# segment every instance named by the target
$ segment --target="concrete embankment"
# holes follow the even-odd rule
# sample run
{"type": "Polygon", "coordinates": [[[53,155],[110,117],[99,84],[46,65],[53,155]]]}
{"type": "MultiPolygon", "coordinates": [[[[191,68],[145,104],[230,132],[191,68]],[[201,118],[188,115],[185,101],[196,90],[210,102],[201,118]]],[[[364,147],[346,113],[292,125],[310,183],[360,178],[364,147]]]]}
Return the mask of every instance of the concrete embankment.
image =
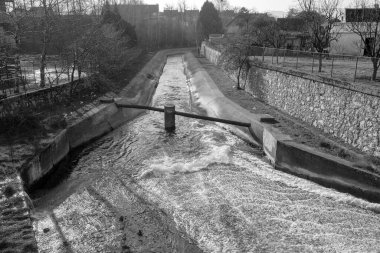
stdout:
{"type": "MultiPolygon", "coordinates": [[[[29,187],[35,183],[54,168],[70,151],[86,143],[111,131],[127,121],[131,120],[143,112],[143,110],[119,108],[113,103],[111,104],[103,104],[93,109],[86,114],[56,136],[53,142],[45,148],[42,152],[35,156],[29,166],[25,166],[21,171],[21,176],[26,186],[29,187]]],[[[151,60],[125,88],[119,93],[119,98],[126,102],[133,104],[147,105],[150,103],[166,60],[168,54],[176,53],[178,50],[166,51],[161,51],[154,56],[151,60]]]]}
{"type": "Polygon", "coordinates": [[[316,182],[322,185],[346,192],[376,202],[380,202],[380,177],[377,175],[356,167],[351,162],[323,153],[304,145],[294,142],[291,137],[283,134],[270,123],[275,120],[268,115],[255,115],[226,98],[218,89],[216,85],[194,56],[188,53],[185,57],[187,65],[187,70],[188,74],[191,78],[192,91],[196,100],[203,109],[211,116],[232,120],[250,122],[251,128],[242,128],[232,127],[233,131],[239,135],[254,143],[262,146],[267,156],[276,168],[316,182]]]}
{"type": "MultiPolygon", "coordinates": [[[[34,238],[34,234],[30,218],[30,200],[23,190],[30,187],[47,174],[51,172],[56,165],[72,150],[84,144],[109,132],[126,122],[134,118],[144,111],[141,110],[117,108],[116,104],[104,104],[88,111],[83,117],[72,123],[65,129],[55,136],[52,141],[27,164],[19,169],[18,173],[12,173],[0,183],[0,191],[2,194],[0,197],[1,208],[0,231],[0,251],[7,250],[12,248],[16,251],[29,252],[36,252],[37,250],[34,238]]],[[[143,104],[141,105],[149,104],[153,95],[163,68],[166,62],[166,57],[171,54],[176,54],[186,52],[182,49],[177,50],[168,50],[157,53],[151,60],[120,93],[118,97],[125,102],[143,104]]],[[[1,168],[5,170],[10,166],[13,172],[14,165],[14,161],[9,165],[4,163],[1,168]]]]}

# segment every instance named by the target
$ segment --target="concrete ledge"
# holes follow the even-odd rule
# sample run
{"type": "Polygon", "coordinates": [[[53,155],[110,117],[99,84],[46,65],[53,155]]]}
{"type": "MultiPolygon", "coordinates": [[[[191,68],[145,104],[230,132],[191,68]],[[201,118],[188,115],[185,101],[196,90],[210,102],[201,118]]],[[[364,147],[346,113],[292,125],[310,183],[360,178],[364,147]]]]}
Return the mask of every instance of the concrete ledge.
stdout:
{"type": "Polygon", "coordinates": [[[325,186],[335,188],[341,191],[347,192],[359,197],[363,197],[374,202],[380,202],[380,177],[372,173],[354,167],[352,163],[347,161],[318,151],[307,146],[290,141],[278,141],[275,160],[275,164],[276,168],[286,171],[304,178],[306,178],[325,186]]]}
{"type": "Polygon", "coordinates": [[[101,107],[91,111],[82,119],[78,121],[67,129],[67,136],[69,141],[70,149],[71,150],[78,147],[83,144],[112,130],[111,126],[106,119],[110,115],[117,112],[112,106],[107,106],[101,105],[101,107]]]}
{"type": "Polygon", "coordinates": [[[265,153],[269,159],[276,168],[301,177],[309,179],[324,186],[336,189],[340,191],[347,192],[370,201],[380,202],[380,176],[357,168],[351,163],[347,161],[318,151],[310,147],[296,143],[288,136],[282,133],[276,128],[272,127],[270,123],[274,119],[267,115],[255,115],[228,99],[222,94],[208,74],[193,55],[187,54],[185,57],[187,70],[187,74],[191,77],[192,93],[201,107],[206,111],[209,116],[218,117],[231,120],[251,122],[251,127],[245,128],[229,127],[250,136],[246,140],[263,147],[265,153]]]}
{"type": "Polygon", "coordinates": [[[277,155],[279,152],[278,148],[279,142],[284,141],[290,141],[292,140],[290,136],[282,134],[278,129],[270,127],[271,126],[264,126],[263,129],[262,142],[262,146],[266,155],[272,163],[272,164],[276,164],[277,162],[277,155]]]}

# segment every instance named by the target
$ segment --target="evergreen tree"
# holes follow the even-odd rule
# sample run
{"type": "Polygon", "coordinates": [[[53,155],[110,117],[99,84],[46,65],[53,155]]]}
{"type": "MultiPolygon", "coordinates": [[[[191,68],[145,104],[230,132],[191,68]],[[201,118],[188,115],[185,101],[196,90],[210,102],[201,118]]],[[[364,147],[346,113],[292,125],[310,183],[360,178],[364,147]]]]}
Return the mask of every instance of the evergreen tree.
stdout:
{"type": "Polygon", "coordinates": [[[223,33],[222,21],[221,20],[218,12],[214,6],[213,3],[206,1],[202,6],[198,20],[198,32],[202,40],[203,39],[208,39],[209,35],[212,34],[219,34],[223,33]]]}
{"type": "Polygon", "coordinates": [[[112,9],[107,0],[102,11],[102,18],[101,23],[104,24],[110,24],[114,25],[116,29],[120,32],[121,36],[125,37],[129,37],[128,45],[131,47],[135,46],[137,43],[137,36],[135,31],[135,27],[126,21],[122,19],[118,11],[118,9],[116,3],[112,9]]]}

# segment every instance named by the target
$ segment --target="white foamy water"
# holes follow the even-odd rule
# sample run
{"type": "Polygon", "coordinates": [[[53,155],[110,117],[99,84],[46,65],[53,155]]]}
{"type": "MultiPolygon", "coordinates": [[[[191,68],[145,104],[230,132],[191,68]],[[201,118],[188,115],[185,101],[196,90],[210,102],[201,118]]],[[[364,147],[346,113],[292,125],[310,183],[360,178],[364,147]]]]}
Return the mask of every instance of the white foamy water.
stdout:
{"type": "MultiPolygon", "coordinates": [[[[228,131],[212,123],[188,118],[176,117],[176,132],[170,135],[164,131],[162,114],[155,112],[148,113],[129,123],[86,148],[77,158],[73,166],[71,176],[64,184],[71,186],[81,178],[100,196],[107,200],[107,206],[117,210],[130,210],[136,208],[136,199],[141,199],[159,208],[169,217],[173,219],[177,228],[195,241],[204,252],[380,252],[380,215],[374,211],[380,211],[380,206],[318,185],[274,169],[261,155],[262,151],[251,147],[228,131]]],[[[192,111],[181,57],[169,57],[155,95],[153,105],[160,106],[166,103],[174,103],[178,111],[192,111]]],[[[56,210],[62,210],[65,203],[76,206],[83,203],[68,201],[50,206],[56,210]]],[[[68,198],[84,198],[82,192],[70,186],[71,191],[68,198]]],[[[73,238],[73,234],[86,234],[81,230],[66,237],[73,238]]],[[[108,226],[98,218],[99,226],[108,226]]],[[[150,251],[165,252],[152,247],[150,251]]],[[[147,210],[137,208],[139,213],[143,213],[147,210]]],[[[43,241],[44,235],[41,231],[39,239],[43,241]]],[[[64,226],[63,233],[71,230],[64,226]]],[[[68,210],[81,210],[71,206],[68,210]]],[[[85,236],[76,239],[87,240],[85,236]]],[[[101,231],[109,231],[105,228],[101,231]]]]}

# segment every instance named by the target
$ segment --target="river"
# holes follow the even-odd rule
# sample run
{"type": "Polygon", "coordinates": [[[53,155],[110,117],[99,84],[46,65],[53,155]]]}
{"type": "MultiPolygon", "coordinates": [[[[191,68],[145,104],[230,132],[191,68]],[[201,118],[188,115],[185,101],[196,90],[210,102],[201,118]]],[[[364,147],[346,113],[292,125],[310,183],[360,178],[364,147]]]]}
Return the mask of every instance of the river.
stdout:
{"type": "MultiPolygon", "coordinates": [[[[54,176],[32,194],[36,210],[34,226],[39,247],[42,252],[63,252],[68,249],[73,252],[271,252],[380,252],[380,205],[373,204],[276,170],[268,163],[260,149],[251,146],[228,131],[220,124],[176,116],[176,133],[166,133],[163,124],[163,114],[158,112],[147,112],[75,153],[65,165],[65,173],[54,176]]],[[[201,113],[192,103],[182,57],[173,55],[168,59],[152,102],[153,106],[160,107],[167,103],[174,104],[178,111],[201,113]]]]}

